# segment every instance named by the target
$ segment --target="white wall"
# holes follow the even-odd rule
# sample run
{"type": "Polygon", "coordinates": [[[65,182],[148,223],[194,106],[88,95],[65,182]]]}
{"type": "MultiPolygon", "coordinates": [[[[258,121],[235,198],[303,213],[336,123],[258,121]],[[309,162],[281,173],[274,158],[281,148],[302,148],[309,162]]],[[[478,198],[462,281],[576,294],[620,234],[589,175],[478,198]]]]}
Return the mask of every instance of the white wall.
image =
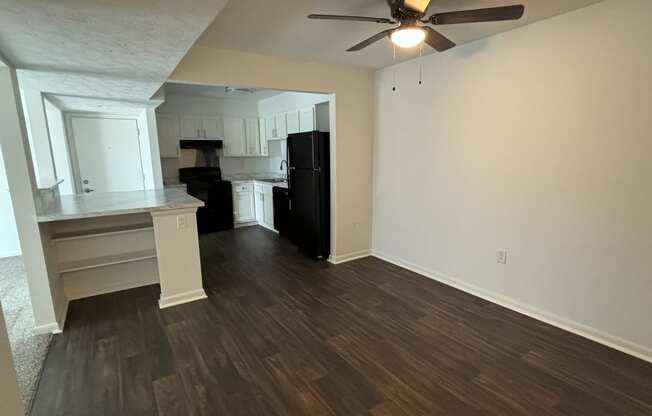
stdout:
{"type": "Polygon", "coordinates": [[[38,188],[46,189],[52,187],[57,181],[45,112],[43,96],[40,91],[31,89],[20,89],[23,109],[30,147],[36,180],[38,188]]]}
{"type": "Polygon", "coordinates": [[[141,158],[142,158],[143,169],[145,176],[145,189],[162,189],[163,185],[158,136],[156,116],[155,109],[151,108],[147,108],[142,110],[138,118],[138,122],[140,133],[141,158]]]}
{"type": "Polygon", "coordinates": [[[63,114],[59,108],[46,98],[44,100],[45,110],[52,154],[57,180],[64,180],[59,186],[59,191],[61,195],[69,195],[75,193],[74,178],[67,139],[63,114]]]}
{"type": "Polygon", "coordinates": [[[397,66],[398,90],[392,93],[392,67],[376,73],[376,118],[374,196],[374,248],[378,254],[458,286],[652,360],[652,257],[649,250],[652,245],[652,153],[650,104],[652,100],[652,24],[652,3],[648,0],[608,0],[596,5],[422,59],[426,83],[417,85],[418,60],[397,66]],[[496,264],[496,251],[504,248],[509,251],[507,265],[496,264]]]}
{"type": "Polygon", "coordinates": [[[6,173],[23,255],[37,332],[48,332],[60,330],[67,307],[67,303],[59,277],[45,260],[45,252],[48,248],[41,237],[41,230],[36,220],[36,209],[35,202],[37,195],[36,183],[22,110],[15,69],[0,67],[0,130],[0,147],[3,153],[6,173]]]}
{"type": "Polygon", "coordinates": [[[2,152],[0,148],[0,237],[0,258],[20,255],[21,251],[11,198],[9,190],[2,152]]]}
{"type": "Polygon", "coordinates": [[[286,92],[258,101],[258,113],[262,116],[272,115],[281,112],[285,112],[310,107],[310,106],[329,101],[329,95],[321,94],[294,92],[286,92]]]}

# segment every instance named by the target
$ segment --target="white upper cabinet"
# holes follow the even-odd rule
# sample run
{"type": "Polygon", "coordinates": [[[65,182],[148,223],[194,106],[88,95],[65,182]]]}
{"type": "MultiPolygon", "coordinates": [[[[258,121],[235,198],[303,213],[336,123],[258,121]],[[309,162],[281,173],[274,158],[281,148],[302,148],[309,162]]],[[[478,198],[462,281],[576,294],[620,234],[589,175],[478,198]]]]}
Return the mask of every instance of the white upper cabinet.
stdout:
{"type": "Polygon", "coordinates": [[[234,117],[226,117],[223,119],[224,139],[224,156],[244,156],[246,153],[246,144],[245,119],[234,117]]]}
{"type": "Polygon", "coordinates": [[[280,139],[285,139],[287,136],[287,126],[286,117],[285,113],[283,113],[275,115],[275,117],[276,133],[275,138],[280,139]]]}
{"type": "Polygon", "coordinates": [[[219,117],[206,117],[202,119],[202,129],[203,137],[209,139],[222,139],[224,134],[223,135],[223,130],[222,119],[219,117]]]}
{"type": "Polygon", "coordinates": [[[222,119],[217,116],[181,115],[181,137],[189,139],[221,139],[223,136],[223,132],[222,119]]]}
{"type": "Polygon", "coordinates": [[[315,107],[313,106],[308,108],[300,110],[299,113],[299,132],[310,132],[315,130],[315,107]]]}
{"type": "Polygon", "coordinates": [[[271,116],[263,118],[265,134],[264,136],[266,140],[270,140],[275,138],[276,132],[276,127],[275,118],[274,116],[271,116]]]}
{"type": "Polygon", "coordinates": [[[259,121],[258,125],[259,129],[260,145],[261,149],[261,155],[266,156],[270,155],[269,154],[267,140],[266,136],[265,119],[261,118],[259,121]]]}
{"type": "Polygon", "coordinates": [[[180,126],[178,116],[174,114],[157,114],[157,125],[158,131],[160,156],[163,158],[177,158],[179,154],[180,126]]]}
{"type": "Polygon", "coordinates": [[[294,111],[290,111],[286,113],[286,133],[291,134],[300,133],[300,117],[299,110],[294,111]]]}
{"type": "Polygon", "coordinates": [[[194,116],[182,115],[181,118],[181,137],[183,138],[196,139],[202,137],[201,133],[203,128],[202,122],[202,118],[199,116],[194,116]]]}
{"type": "Polygon", "coordinates": [[[261,155],[261,142],[259,132],[259,118],[251,118],[245,120],[245,133],[247,148],[247,155],[261,155]]]}

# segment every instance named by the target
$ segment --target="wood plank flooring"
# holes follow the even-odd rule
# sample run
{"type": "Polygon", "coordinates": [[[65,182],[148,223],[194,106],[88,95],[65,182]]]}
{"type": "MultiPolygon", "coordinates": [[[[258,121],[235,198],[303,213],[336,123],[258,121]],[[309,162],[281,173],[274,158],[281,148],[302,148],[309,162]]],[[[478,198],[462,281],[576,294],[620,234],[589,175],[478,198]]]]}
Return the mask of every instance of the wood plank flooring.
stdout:
{"type": "Polygon", "coordinates": [[[66,332],[53,338],[31,415],[367,415],[371,416],[442,415],[652,415],[652,365],[474,297],[371,257],[338,266],[305,258],[290,244],[262,228],[249,228],[203,236],[200,242],[208,300],[159,311],[157,304],[158,287],[152,286],[72,302],[66,332]]]}

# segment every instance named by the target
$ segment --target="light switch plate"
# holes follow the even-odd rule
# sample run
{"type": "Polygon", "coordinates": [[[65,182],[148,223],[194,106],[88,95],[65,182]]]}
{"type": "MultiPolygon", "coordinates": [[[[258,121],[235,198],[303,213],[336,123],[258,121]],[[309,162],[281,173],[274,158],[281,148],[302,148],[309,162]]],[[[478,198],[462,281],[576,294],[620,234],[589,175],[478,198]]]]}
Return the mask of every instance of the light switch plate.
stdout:
{"type": "Polygon", "coordinates": [[[497,263],[502,264],[507,264],[507,254],[508,254],[506,250],[501,250],[497,252],[497,263]]]}

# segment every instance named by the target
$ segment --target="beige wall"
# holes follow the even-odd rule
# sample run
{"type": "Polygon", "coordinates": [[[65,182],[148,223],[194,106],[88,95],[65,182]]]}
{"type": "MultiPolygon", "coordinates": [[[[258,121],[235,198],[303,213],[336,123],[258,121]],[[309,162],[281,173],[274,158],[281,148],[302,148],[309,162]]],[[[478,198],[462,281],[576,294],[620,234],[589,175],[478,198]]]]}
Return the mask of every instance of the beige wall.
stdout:
{"type": "Polygon", "coordinates": [[[376,73],[375,204],[374,248],[381,255],[440,279],[652,360],[652,157],[652,24],[652,3],[648,0],[611,0],[424,59],[425,85],[417,86],[418,61],[397,66],[398,92],[391,92],[392,68],[376,73]],[[503,248],[509,251],[507,265],[496,264],[496,252],[503,248]]]}
{"type": "Polygon", "coordinates": [[[337,164],[334,170],[336,177],[336,258],[370,250],[371,244],[371,203],[373,119],[373,74],[367,71],[351,68],[301,62],[247,53],[202,47],[193,47],[179,65],[171,77],[173,81],[209,84],[246,86],[336,94],[336,154],[337,164]]]}
{"type": "Polygon", "coordinates": [[[13,364],[12,354],[5,323],[5,319],[3,313],[2,306],[0,303],[0,414],[4,416],[15,416],[24,415],[23,406],[20,396],[15,370],[13,364]]]}

